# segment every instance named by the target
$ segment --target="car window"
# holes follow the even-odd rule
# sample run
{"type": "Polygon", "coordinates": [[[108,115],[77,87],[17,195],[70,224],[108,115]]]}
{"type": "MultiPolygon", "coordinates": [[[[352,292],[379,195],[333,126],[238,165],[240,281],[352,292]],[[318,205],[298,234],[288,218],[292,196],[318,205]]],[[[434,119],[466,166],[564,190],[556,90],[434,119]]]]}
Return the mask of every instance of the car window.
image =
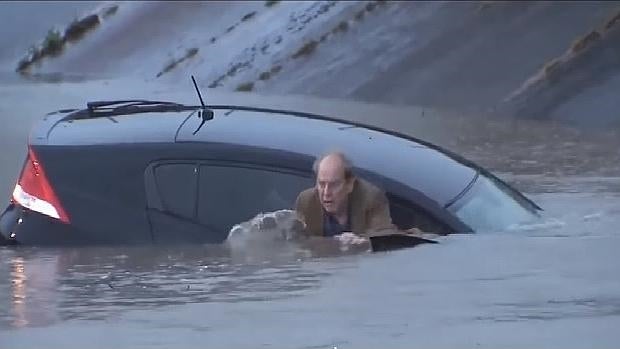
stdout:
{"type": "Polygon", "coordinates": [[[460,226],[454,226],[455,220],[450,218],[454,215],[439,206],[433,206],[434,202],[413,187],[396,182],[376,173],[361,169],[355,169],[359,176],[374,184],[386,193],[388,199],[392,221],[399,229],[406,230],[414,227],[426,232],[444,235],[459,230],[460,226]]]}
{"type": "Polygon", "coordinates": [[[474,185],[465,196],[456,202],[450,209],[462,220],[476,231],[498,231],[503,230],[512,225],[530,221],[538,216],[529,210],[507,192],[507,190],[499,186],[493,181],[483,175],[479,176],[474,185]]]}
{"type": "Polygon", "coordinates": [[[155,167],[155,175],[159,196],[162,202],[164,211],[179,216],[190,219],[194,219],[196,207],[197,170],[197,166],[193,164],[166,164],[155,167]]]}
{"type": "Polygon", "coordinates": [[[418,228],[425,232],[440,234],[449,234],[451,231],[448,226],[437,219],[422,208],[408,200],[406,200],[390,193],[387,193],[387,195],[390,207],[390,213],[394,224],[400,229],[405,230],[414,227],[418,228]]]}
{"type": "Polygon", "coordinates": [[[282,209],[292,209],[298,194],[303,190],[314,185],[311,175],[297,174],[270,169],[229,166],[217,165],[204,165],[200,167],[199,184],[198,219],[201,223],[208,224],[224,231],[228,231],[236,224],[249,220],[259,213],[276,211],[282,209]]]}

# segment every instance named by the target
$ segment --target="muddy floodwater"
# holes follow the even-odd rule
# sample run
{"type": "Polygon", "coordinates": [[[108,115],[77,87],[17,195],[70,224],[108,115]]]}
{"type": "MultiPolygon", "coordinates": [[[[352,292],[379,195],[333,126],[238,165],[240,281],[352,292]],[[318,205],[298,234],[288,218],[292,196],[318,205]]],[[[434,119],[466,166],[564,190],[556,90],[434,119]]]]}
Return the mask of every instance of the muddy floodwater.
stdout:
{"type": "MultiPolygon", "coordinates": [[[[618,2],[417,2],[369,1],[91,2],[0,2],[0,213],[7,204],[24,160],[29,129],[49,111],[85,107],[87,101],[142,98],[199,104],[190,76],[195,75],[207,104],[235,104],[316,112],[396,130],[440,145],[482,165],[538,203],[544,210],[540,221],[499,231],[441,237],[439,243],[377,254],[358,248],[344,251],[332,242],[308,246],[256,236],[234,245],[101,247],[71,248],[0,247],[0,348],[392,348],[616,348],[620,347],[620,152],[618,36],[618,2]],[[100,22],[67,42],[68,24],[94,15],[100,22]],[[60,52],[40,58],[37,49],[55,42],[52,28],[64,34],[60,52]],[[480,115],[511,113],[527,115],[539,121],[480,115]],[[519,104],[506,103],[517,92],[519,104]]],[[[239,132],[252,132],[239,124],[239,132]]],[[[207,122],[200,132],[210,132],[207,122]]]]}
{"type": "MultiPolygon", "coordinates": [[[[235,348],[354,348],[467,347],[616,348],[620,342],[620,231],[620,137],[616,129],[583,131],[552,123],[480,120],[457,116],[443,117],[438,115],[380,118],[376,106],[368,106],[350,114],[431,140],[485,166],[522,191],[546,210],[539,222],[502,231],[471,235],[453,235],[439,239],[440,243],[396,251],[377,253],[358,251],[340,252],[328,244],[309,249],[287,243],[250,245],[232,250],[223,246],[58,248],[2,247],[0,255],[0,347],[5,348],[172,348],[230,347],[235,348]],[[375,117],[365,116],[361,110],[371,110],[375,117]]],[[[21,84],[0,89],[2,119],[2,193],[7,200],[25,153],[25,137],[39,110],[78,102],[85,86],[70,84],[32,86],[21,84]]]]}

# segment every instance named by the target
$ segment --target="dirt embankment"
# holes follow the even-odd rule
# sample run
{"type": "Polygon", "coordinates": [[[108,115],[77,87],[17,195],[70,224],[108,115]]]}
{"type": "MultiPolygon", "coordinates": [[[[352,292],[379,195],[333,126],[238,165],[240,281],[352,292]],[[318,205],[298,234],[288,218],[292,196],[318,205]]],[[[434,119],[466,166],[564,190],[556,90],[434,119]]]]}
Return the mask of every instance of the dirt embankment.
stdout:
{"type": "Polygon", "coordinates": [[[613,88],[612,80],[620,84],[618,1],[560,2],[485,1],[469,2],[404,2],[371,0],[360,2],[328,1],[289,2],[285,1],[237,2],[119,3],[112,20],[101,25],[105,10],[82,17],[62,30],[53,31],[21,61],[16,63],[17,70],[27,75],[62,74],[120,76],[173,84],[186,83],[193,74],[203,88],[227,91],[250,91],[262,94],[305,95],[452,110],[470,114],[575,120],[588,118],[588,123],[601,126],[620,123],[616,111],[620,100],[611,93],[594,92],[613,88]],[[564,117],[568,110],[572,118],[564,117]]]}
{"type": "MultiPolygon", "coordinates": [[[[507,114],[531,118],[542,119],[552,114],[555,109],[586,90],[596,85],[603,84],[610,79],[620,74],[620,8],[619,8],[597,28],[586,33],[574,41],[563,54],[551,60],[539,71],[526,81],[503,101],[500,111],[507,114]]],[[[592,117],[597,113],[594,107],[591,115],[584,115],[584,117],[592,117]]],[[[620,101],[620,93],[616,96],[620,101]]]]}

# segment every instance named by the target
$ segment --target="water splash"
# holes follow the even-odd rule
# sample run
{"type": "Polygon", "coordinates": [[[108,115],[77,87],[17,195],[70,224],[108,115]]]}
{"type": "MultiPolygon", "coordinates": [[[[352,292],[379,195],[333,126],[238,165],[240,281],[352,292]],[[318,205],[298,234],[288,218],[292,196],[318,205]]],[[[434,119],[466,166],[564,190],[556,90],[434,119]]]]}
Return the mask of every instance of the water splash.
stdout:
{"type": "Polygon", "coordinates": [[[298,219],[294,210],[279,210],[271,212],[260,213],[251,219],[245,222],[236,225],[231,229],[227,238],[228,242],[233,244],[240,243],[262,242],[271,243],[275,241],[289,241],[297,239],[303,231],[305,227],[303,222],[298,219]]]}

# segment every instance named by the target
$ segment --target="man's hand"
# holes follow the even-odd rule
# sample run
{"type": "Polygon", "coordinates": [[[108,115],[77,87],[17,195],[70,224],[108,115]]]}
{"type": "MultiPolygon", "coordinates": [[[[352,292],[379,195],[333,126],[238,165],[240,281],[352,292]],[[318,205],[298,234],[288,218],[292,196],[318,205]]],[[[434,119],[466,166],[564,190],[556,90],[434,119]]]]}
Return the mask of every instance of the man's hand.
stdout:
{"type": "Polygon", "coordinates": [[[419,228],[413,227],[404,231],[405,232],[408,234],[414,235],[421,236],[424,234],[419,228]]]}
{"type": "Polygon", "coordinates": [[[439,235],[435,233],[425,232],[415,227],[411,228],[403,231],[409,235],[411,235],[422,238],[429,239],[435,239],[439,237],[439,235]]]}
{"type": "Polygon", "coordinates": [[[335,235],[334,238],[340,241],[341,243],[350,245],[357,244],[361,244],[365,242],[370,241],[367,238],[357,235],[351,232],[343,232],[343,233],[339,235],[335,235]]]}
{"type": "Polygon", "coordinates": [[[369,238],[363,237],[355,234],[351,232],[344,232],[339,235],[335,235],[334,237],[340,244],[340,248],[342,251],[346,251],[350,249],[350,247],[354,246],[356,250],[360,248],[370,248],[370,242],[369,238]]]}

